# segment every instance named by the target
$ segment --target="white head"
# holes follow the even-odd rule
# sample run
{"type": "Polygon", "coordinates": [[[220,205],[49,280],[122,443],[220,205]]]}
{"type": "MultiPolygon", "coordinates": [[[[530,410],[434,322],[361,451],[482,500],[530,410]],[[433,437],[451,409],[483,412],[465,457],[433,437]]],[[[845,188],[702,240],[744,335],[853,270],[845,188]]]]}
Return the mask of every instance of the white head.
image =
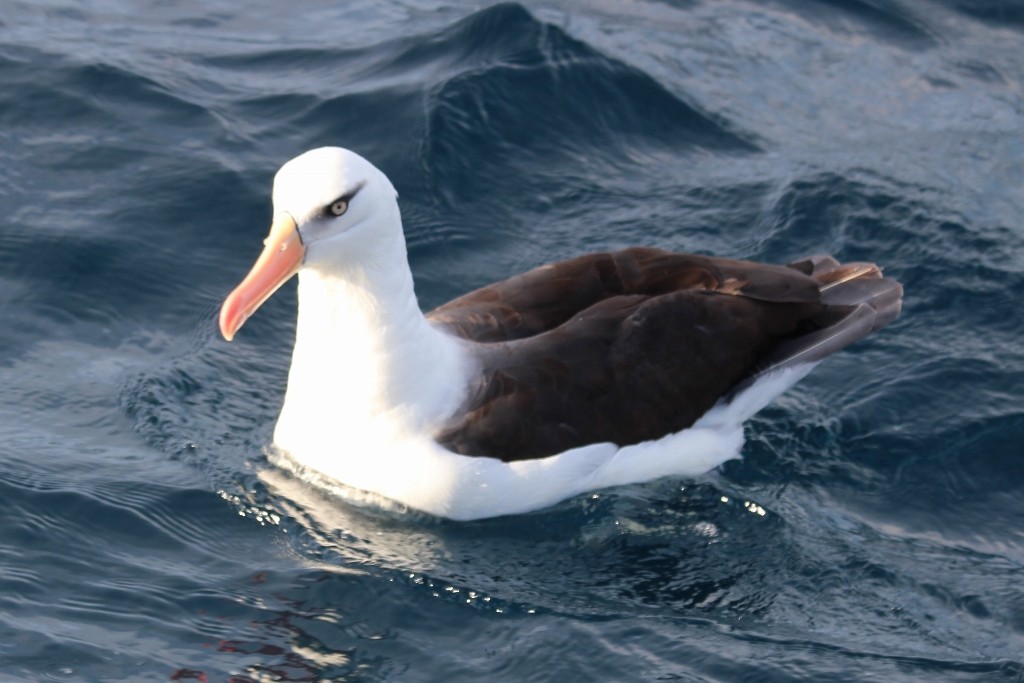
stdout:
{"type": "Polygon", "coordinates": [[[324,147],[309,151],[287,162],[275,176],[273,192],[274,219],[262,253],[246,278],[226,299],[221,310],[220,325],[223,336],[229,341],[250,315],[295,273],[304,268],[343,273],[348,265],[363,263],[396,240],[404,247],[396,191],[386,176],[368,161],[351,151],[336,147],[324,147]]]}
{"type": "Polygon", "coordinates": [[[388,178],[367,160],[355,153],[339,147],[321,147],[307,152],[285,163],[275,176],[273,190],[274,216],[286,213],[293,219],[306,251],[303,268],[317,268],[329,263],[335,269],[340,265],[337,258],[348,260],[360,258],[367,249],[373,249],[375,238],[385,236],[388,227],[401,226],[398,220],[397,193],[388,178]]]}

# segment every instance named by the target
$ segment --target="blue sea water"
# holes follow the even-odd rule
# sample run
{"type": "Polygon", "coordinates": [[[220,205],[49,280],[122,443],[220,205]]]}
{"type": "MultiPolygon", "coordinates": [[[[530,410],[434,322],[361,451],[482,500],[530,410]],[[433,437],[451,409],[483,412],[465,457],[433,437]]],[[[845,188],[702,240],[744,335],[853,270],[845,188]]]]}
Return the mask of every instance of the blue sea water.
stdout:
{"type": "Polygon", "coordinates": [[[1010,0],[590,0],[491,4],[430,0],[164,3],[151,0],[5,0],[0,15],[0,681],[1024,681],[1024,70],[1024,8],[1010,0]],[[269,183],[281,162],[325,143],[351,147],[383,168],[399,191],[418,293],[424,308],[551,259],[636,244],[782,263],[815,252],[878,262],[907,289],[903,316],[882,332],[833,358],[750,423],[743,458],[703,477],[597,491],[536,513],[467,524],[352,505],[273,466],[265,452],[283,392],[294,326],[294,285],[271,299],[230,346],[216,335],[215,311],[255,258],[269,221],[269,183]]]}

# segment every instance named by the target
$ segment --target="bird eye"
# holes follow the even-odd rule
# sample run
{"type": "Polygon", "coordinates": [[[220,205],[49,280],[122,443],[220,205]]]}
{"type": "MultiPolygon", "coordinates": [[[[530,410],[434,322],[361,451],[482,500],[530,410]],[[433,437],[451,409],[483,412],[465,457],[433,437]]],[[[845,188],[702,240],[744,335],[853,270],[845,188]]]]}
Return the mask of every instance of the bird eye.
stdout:
{"type": "Polygon", "coordinates": [[[328,208],[329,212],[334,216],[342,216],[347,210],[349,205],[347,200],[343,199],[339,199],[330,204],[328,208]]]}

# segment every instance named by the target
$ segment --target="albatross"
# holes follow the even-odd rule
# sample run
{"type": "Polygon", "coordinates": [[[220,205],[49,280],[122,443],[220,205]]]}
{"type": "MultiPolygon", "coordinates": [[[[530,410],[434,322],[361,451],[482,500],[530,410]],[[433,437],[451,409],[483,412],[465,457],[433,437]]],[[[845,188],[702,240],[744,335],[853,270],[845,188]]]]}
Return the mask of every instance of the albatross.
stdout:
{"type": "Polygon", "coordinates": [[[424,314],[415,296],[396,191],[386,175],[356,153],[335,146],[309,151],[285,163],[273,179],[273,222],[255,266],[223,302],[218,325],[229,342],[248,318],[288,279],[298,273],[298,318],[285,398],[273,435],[274,446],[303,467],[336,482],[437,516],[466,520],[533,511],[585,492],[669,476],[696,477],[740,454],[745,421],[805,375],[821,360],[891,322],[901,310],[902,286],[871,263],[841,263],[829,256],[814,256],[781,266],[640,247],[586,255],[545,265],[469,293],[424,314]]]}

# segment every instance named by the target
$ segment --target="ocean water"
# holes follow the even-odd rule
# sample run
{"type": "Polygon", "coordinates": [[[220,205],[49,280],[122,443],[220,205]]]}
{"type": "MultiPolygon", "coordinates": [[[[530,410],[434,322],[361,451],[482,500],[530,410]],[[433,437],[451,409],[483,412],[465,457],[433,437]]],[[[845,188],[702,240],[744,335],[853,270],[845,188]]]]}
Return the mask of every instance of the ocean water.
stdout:
{"type": "Polygon", "coordinates": [[[112,0],[4,0],[0,22],[0,681],[1024,681],[1024,37],[1024,8],[1010,0],[590,0],[493,4],[423,0],[200,3],[112,0]],[[294,328],[294,284],[273,297],[230,346],[216,335],[215,311],[257,255],[270,217],[269,182],[282,161],[325,143],[351,147],[381,166],[400,191],[417,291],[424,308],[548,260],[636,244],[778,262],[820,252],[880,263],[907,288],[903,315],[895,324],[829,361],[750,423],[744,457],[693,481],[676,479],[594,492],[532,514],[466,524],[351,504],[272,465],[265,451],[281,401],[294,328]]]}

